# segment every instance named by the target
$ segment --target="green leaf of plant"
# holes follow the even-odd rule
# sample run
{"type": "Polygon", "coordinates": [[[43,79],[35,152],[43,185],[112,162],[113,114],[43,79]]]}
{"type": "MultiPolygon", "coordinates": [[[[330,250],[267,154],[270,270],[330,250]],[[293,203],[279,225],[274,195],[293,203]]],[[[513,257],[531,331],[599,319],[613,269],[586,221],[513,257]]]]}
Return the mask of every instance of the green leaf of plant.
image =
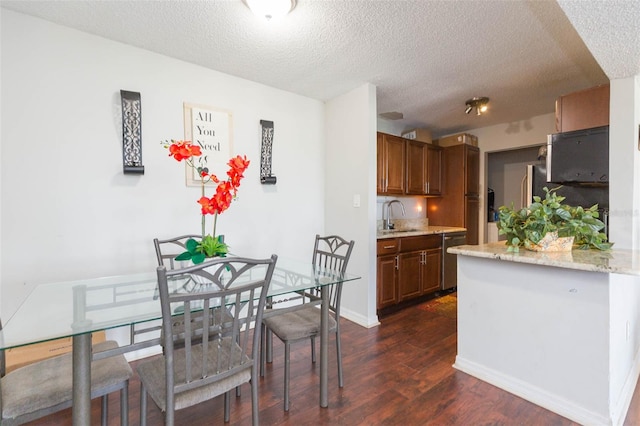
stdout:
{"type": "Polygon", "coordinates": [[[190,239],[186,241],[185,246],[187,250],[191,253],[196,253],[199,243],[194,239],[190,239]]]}
{"type": "Polygon", "coordinates": [[[179,255],[175,257],[175,260],[180,261],[190,260],[192,257],[192,252],[191,254],[188,250],[187,252],[184,252],[179,255]]]}
{"type": "Polygon", "coordinates": [[[559,237],[575,236],[574,243],[577,247],[607,249],[611,247],[613,243],[606,243],[607,237],[599,232],[605,225],[598,219],[597,204],[587,209],[581,206],[575,207],[561,204],[566,198],[555,193],[561,186],[552,189],[544,188],[545,194],[544,201],[539,197],[534,197],[534,201],[530,206],[515,211],[512,203],[510,209],[504,206],[500,207],[498,228],[500,235],[505,235],[507,239],[507,245],[515,249],[509,251],[516,251],[521,245],[526,247],[539,242],[548,232],[558,232],[559,237]]]}
{"type": "Polygon", "coordinates": [[[191,259],[194,264],[199,264],[203,262],[206,258],[205,254],[203,253],[197,253],[193,255],[191,259]]]}
{"type": "Polygon", "coordinates": [[[562,208],[558,208],[555,210],[555,214],[564,220],[570,220],[571,218],[571,213],[568,211],[562,208]]]}

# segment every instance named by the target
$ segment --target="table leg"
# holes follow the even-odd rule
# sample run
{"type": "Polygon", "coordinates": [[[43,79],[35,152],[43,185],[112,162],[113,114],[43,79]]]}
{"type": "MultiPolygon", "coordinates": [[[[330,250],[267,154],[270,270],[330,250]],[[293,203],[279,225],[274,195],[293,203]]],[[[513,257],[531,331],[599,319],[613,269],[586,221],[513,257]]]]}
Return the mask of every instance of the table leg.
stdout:
{"type": "Polygon", "coordinates": [[[329,295],[328,286],[321,286],[321,297],[322,301],[321,310],[320,348],[320,407],[328,407],[328,335],[329,295]]]}
{"type": "Polygon", "coordinates": [[[73,426],[85,426],[91,424],[91,345],[92,337],[91,333],[84,333],[73,336],[72,351],[73,379],[73,399],[72,414],[73,426]]]}

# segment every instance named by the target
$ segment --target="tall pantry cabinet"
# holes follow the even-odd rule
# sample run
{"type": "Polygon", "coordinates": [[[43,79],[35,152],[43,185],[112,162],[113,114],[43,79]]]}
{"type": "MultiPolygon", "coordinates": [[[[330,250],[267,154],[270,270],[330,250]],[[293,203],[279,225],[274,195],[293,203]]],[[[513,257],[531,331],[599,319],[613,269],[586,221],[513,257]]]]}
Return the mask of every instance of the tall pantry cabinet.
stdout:
{"type": "Polygon", "coordinates": [[[467,144],[460,144],[444,148],[442,152],[443,176],[443,183],[442,198],[428,199],[428,211],[429,225],[463,227],[467,229],[467,244],[479,244],[479,211],[480,207],[479,188],[479,168],[480,152],[478,147],[467,144]]]}

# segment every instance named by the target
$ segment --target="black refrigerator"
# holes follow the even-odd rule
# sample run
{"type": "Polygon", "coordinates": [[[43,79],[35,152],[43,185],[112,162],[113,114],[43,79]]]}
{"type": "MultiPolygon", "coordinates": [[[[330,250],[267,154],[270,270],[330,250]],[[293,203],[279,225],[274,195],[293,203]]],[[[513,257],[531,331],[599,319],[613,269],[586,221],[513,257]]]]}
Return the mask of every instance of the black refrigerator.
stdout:
{"type": "Polygon", "coordinates": [[[522,180],[521,201],[521,207],[525,207],[529,205],[533,202],[533,196],[539,196],[544,200],[545,194],[543,188],[546,187],[550,189],[562,186],[555,192],[559,195],[566,197],[564,203],[574,206],[581,206],[585,208],[598,204],[600,219],[606,224],[605,233],[608,233],[608,225],[609,191],[608,186],[571,185],[566,184],[561,186],[560,184],[547,182],[546,164],[529,164],[525,175],[522,180]]]}

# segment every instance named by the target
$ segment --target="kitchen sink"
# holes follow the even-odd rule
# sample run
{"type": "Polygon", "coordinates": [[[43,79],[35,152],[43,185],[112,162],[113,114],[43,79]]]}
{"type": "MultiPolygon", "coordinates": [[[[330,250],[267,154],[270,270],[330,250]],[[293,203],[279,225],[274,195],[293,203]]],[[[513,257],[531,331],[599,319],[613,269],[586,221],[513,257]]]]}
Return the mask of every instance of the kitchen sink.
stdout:
{"type": "Polygon", "coordinates": [[[388,230],[381,230],[380,232],[384,234],[395,233],[416,232],[420,231],[420,229],[406,229],[398,230],[394,229],[390,229],[388,230]]]}

